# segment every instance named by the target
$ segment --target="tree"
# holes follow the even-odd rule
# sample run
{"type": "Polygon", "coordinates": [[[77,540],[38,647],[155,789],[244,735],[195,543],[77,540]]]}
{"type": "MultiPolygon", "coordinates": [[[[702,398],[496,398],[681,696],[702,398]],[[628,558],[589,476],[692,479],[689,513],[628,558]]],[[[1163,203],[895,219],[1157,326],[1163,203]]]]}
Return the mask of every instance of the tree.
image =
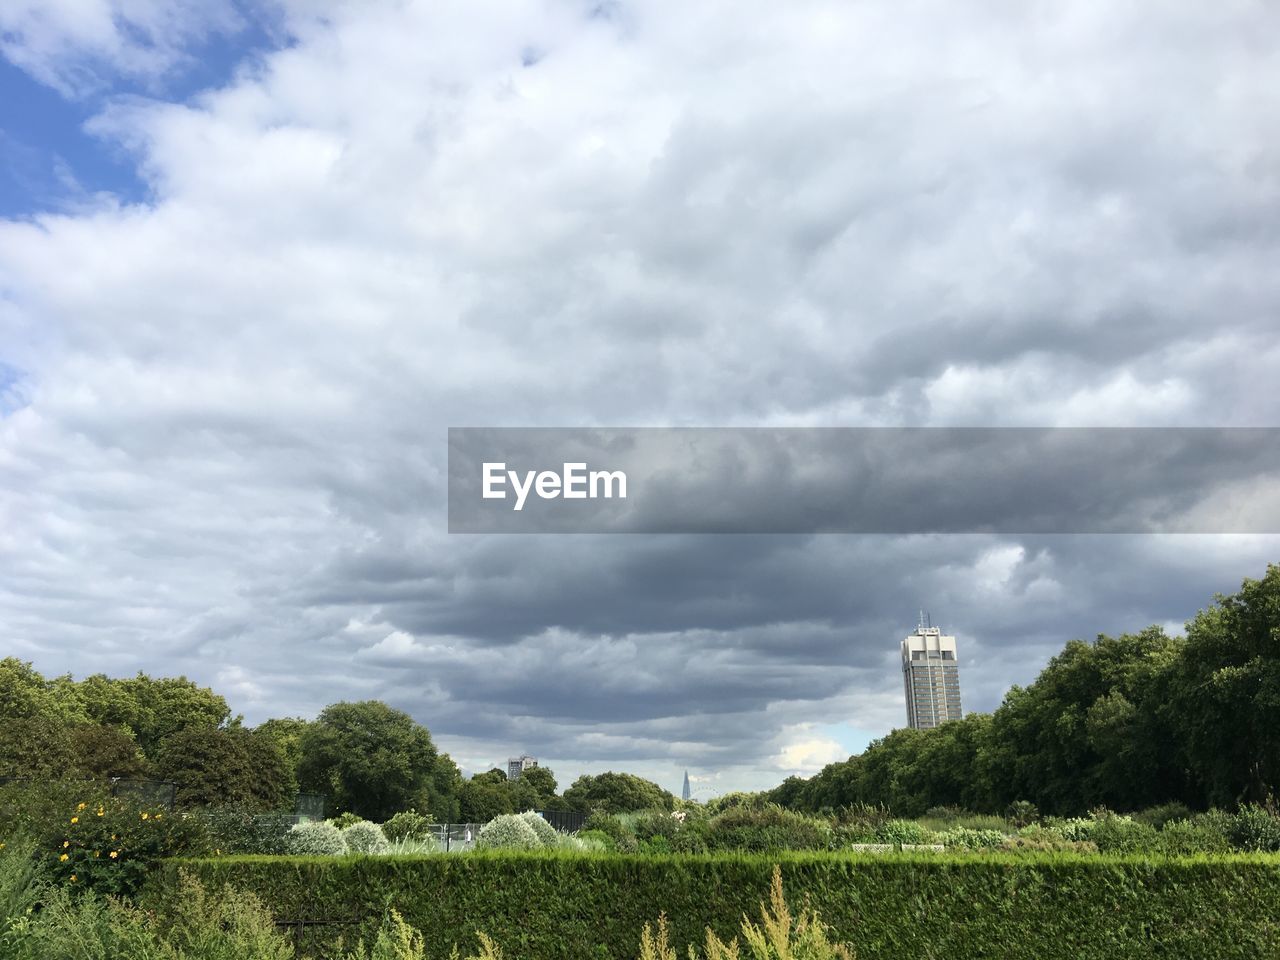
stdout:
{"type": "Polygon", "coordinates": [[[1217,597],[1215,606],[1202,611],[1187,624],[1185,648],[1161,690],[1160,719],[1173,734],[1181,758],[1206,802],[1219,805],[1263,801],[1280,789],[1280,566],[1270,565],[1261,580],[1245,579],[1238,594],[1217,597]]]}
{"type": "Polygon", "coordinates": [[[177,783],[177,803],[181,806],[229,805],[258,810],[280,809],[290,802],[289,773],[285,759],[276,743],[270,738],[242,728],[212,729],[192,726],[165,739],[157,753],[154,765],[161,776],[177,783]]]}
{"type": "Polygon", "coordinates": [[[184,677],[154,679],[141,672],[135,677],[123,679],[109,678],[103,675],[93,675],[76,685],[76,694],[89,721],[102,725],[129,728],[146,756],[150,757],[165,739],[188,728],[215,729],[232,723],[229,707],[225,699],[208,688],[202,687],[184,677]]]}
{"type": "Polygon", "coordinates": [[[69,737],[77,775],[91,779],[121,778],[126,779],[138,779],[147,775],[147,763],[132,736],[121,729],[93,724],[78,724],[69,728],[69,737]]]}
{"type": "Polygon", "coordinates": [[[616,813],[658,808],[673,810],[675,805],[675,796],[651,781],[632,774],[612,772],[606,772],[596,776],[582,775],[564,792],[564,798],[573,809],[586,812],[599,810],[608,813],[616,813]]]}
{"type": "Polygon", "coordinates": [[[518,779],[509,782],[509,790],[511,794],[513,808],[518,811],[549,809],[554,803],[557,785],[553,772],[549,768],[535,767],[523,771],[518,779]]]}
{"type": "Polygon", "coordinates": [[[364,818],[380,822],[409,807],[426,808],[439,819],[435,808],[444,804],[452,760],[442,767],[439,755],[427,729],[414,721],[409,715],[377,701],[332,704],[301,734],[301,759],[297,773],[302,790],[329,795],[333,813],[353,812],[364,818]]]}
{"type": "Polygon", "coordinates": [[[84,718],[77,705],[65,695],[65,688],[47,680],[28,662],[7,658],[0,661],[0,776],[37,779],[59,779],[74,775],[76,759],[69,735],[69,725],[84,718]]]}
{"type": "Polygon", "coordinates": [[[460,819],[467,823],[486,823],[498,816],[515,812],[510,792],[506,789],[505,776],[503,784],[480,774],[462,784],[460,792],[460,819]]]}

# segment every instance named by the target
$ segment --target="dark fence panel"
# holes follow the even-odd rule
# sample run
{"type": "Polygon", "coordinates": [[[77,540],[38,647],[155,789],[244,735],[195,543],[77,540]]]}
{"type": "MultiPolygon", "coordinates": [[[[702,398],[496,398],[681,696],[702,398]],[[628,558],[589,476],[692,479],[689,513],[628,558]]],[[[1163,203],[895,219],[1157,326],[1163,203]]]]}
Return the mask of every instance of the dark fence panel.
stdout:
{"type": "Polygon", "coordinates": [[[581,830],[588,816],[586,812],[576,811],[538,811],[539,815],[543,817],[549,824],[559,831],[567,833],[573,833],[581,830]]]}

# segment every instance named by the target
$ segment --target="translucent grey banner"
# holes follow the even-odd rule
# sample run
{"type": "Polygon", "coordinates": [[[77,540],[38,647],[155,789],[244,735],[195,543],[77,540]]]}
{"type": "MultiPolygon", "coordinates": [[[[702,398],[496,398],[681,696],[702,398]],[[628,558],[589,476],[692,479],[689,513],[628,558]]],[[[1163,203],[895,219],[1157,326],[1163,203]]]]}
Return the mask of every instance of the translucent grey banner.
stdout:
{"type": "Polygon", "coordinates": [[[1271,533],[1280,532],[1280,428],[450,428],[448,513],[450,533],[1271,533]]]}

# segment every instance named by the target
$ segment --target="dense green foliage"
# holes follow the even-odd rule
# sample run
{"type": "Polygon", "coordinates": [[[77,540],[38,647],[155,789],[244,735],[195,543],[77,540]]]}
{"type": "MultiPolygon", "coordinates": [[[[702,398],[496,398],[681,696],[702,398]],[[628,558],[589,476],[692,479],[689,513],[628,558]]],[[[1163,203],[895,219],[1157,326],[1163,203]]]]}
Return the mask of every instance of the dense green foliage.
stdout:
{"type": "Polygon", "coordinates": [[[656,808],[671,810],[676,805],[674,796],[653,782],[631,774],[611,772],[606,772],[595,776],[587,775],[580,776],[564,793],[564,798],[570,809],[584,811],[599,811],[614,813],[656,808]]]}
{"type": "Polygon", "coordinates": [[[408,807],[426,810],[445,823],[455,818],[460,775],[449,756],[439,754],[426,728],[416,723],[409,715],[377,701],[331,704],[301,735],[298,781],[304,790],[330,796],[334,813],[348,811],[379,822],[408,807]]]}
{"type": "MultiPolygon", "coordinates": [[[[1265,855],[1183,860],[1063,855],[886,855],[796,854],[687,856],[683,857],[493,853],[458,856],[316,859],[222,858],[187,865],[210,888],[226,883],[259,895],[277,917],[351,922],[306,928],[307,946],[331,957],[341,932],[372,939],[389,904],[417,928],[431,931],[427,956],[446,957],[451,944],[473,945],[479,927],[514,957],[578,960],[584,956],[632,960],[644,926],[666,912],[674,944],[702,943],[706,924],[724,939],[735,933],[743,914],[755,914],[775,863],[781,863],[787,898],[811,903],[839,940],[851,942],[861,956],[885,960],[936,956],[1095,960],[1142,956],[1251,960],[1280,953],[1280,861],[1265,855]]],[[[178,864],[168,864],[152,895],[164,902],[176,881],[178,864]]]]}
{"type": "Polygon", "coordinates": [[[1271,565],[1261,580],[1246,580],[1238,594],[1222,597],[1187,623],[1185,638],[1170,638],[1158,627],[1119,637],[1100,636],[1095,642],[1071,641],[1028,688],[1012,688],[995,714],[973,714],[930,730],[897,729],[849,760],[831,765],[807,782],[792,777],[770,793],[768,798],[793,809],[813,811],[861,803],[884,804],[900,815],[917,817],[933,806],[960,805],[971,810],[1001,812],[1020,800],[1047,812],[1070,815],[1101,805],[1126,811],[1174,802],[1199,809],[1263,801],[1280,791],[1280,566],[1271,565]]]}

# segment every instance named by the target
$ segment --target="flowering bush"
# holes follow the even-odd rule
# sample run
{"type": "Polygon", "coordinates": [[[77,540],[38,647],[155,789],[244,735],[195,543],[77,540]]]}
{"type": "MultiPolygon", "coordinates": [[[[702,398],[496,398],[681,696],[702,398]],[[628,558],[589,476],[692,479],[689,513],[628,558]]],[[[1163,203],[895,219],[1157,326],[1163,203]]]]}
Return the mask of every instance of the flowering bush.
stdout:
{"type": "Polygon", "coordinates": [[[189,818],[171,815],[161,808],[138,806],[118,797],[92,803],[80,802],[65,815],[60,837],[45,855],[54,877],[65,882],[83,885],[107,894],[128,895],[137,889],[153,865],[161,859],[193,852],[199,844],[200,832],[197,824],[189,818]]]}
{"type": "Polygon", "coordinates": [[[339,856],[347,853],[347,846],[341,830],[328,821],[315,821],[296,824],[289,832],[289,851],[299,855],[322,856],[339,856]]]}
{"type": "Polygon", "coordinates": [[[349,825],[341,831],[341,838],[345,843],[348,852],[359,854],[380,854],[388,851],[388,841],[381,827],[376,824],[366,821],[361,821],[349,825]]]}
{"type": "Polygon", "coordinates": [[[523,816],[507,814],[496,818],[480,829],[476,839],[476,848],[481,849],[507,849],[534,850],[542,848],[543,844],[533,826],[523,816]]]}

